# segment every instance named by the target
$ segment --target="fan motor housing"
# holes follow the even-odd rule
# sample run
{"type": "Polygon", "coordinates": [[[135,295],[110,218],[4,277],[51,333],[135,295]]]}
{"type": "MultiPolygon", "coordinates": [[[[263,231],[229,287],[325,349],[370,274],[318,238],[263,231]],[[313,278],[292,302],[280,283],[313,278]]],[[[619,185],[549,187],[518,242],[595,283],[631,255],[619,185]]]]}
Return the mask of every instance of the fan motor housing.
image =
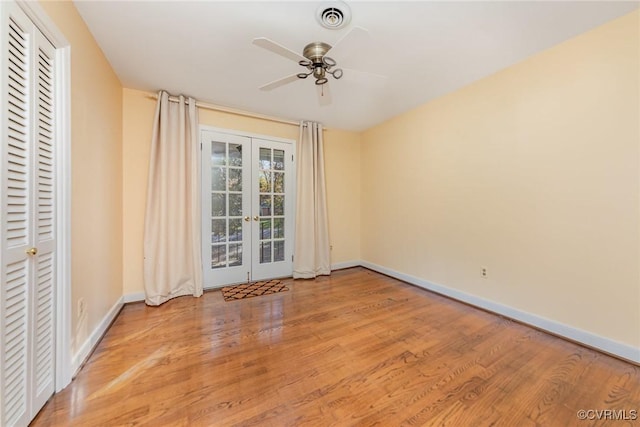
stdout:
{"type": "Polygon", "coordinates": [[[308,59],[315,64],[322,63],[323,61],[322,59],[327,52],[331,49],[331,45],[323,42],[314,42],[305,46],[303,52],[303,56],[308,59]]]}

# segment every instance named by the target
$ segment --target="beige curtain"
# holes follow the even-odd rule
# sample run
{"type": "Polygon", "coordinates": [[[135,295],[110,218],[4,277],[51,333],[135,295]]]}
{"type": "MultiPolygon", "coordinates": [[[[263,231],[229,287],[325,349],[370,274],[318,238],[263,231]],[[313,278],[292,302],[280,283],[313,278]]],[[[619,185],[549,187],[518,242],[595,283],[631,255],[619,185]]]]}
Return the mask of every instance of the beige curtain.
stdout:
{"type": "Polygon", "coordinates": [[[145,302],[149,305],[159,305],[172,298],[184,295],[201,296],[203,292],[201,255],[199,170],[197,130],[198,123],[196,101],[192,98],[178,97],[178,102],[170,101],[168,93],[161,91],[158,96],[153,132],[150,158],[144,236],[144,264],[145,302]]]}
{"type": "Polygon", "coordinates": [[[330,264],[330,250],[324,167],[323,144],[323,128],[321,124],[312,122],[301,122],[300,127],[300,134],[297,144],[297,204],[295,234],[295,249],[293,278],[313,278],[319,275],[329,275],[331,271],[330,264]]]}

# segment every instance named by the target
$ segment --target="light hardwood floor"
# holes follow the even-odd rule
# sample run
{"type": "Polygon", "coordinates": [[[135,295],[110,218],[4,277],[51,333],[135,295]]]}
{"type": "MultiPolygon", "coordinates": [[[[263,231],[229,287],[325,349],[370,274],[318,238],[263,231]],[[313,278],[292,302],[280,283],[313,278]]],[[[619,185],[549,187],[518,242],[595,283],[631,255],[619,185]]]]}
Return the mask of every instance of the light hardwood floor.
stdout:
{"type": "Polygon", "coordinates": [[[289,292],[224,303],[219,291],[208,292],[201,298],[181,297],[154,309],[141,303],[126,305],[98,347],[72,384],[51,399],[35,420],[33,426],[119,426],[123,425],[170,426],[343,426],[357,425],[546,426],[637,425],[638,421],[578,420],[578,410],[614,410],[617,415],[633,418],[634,411],[640,411],[640,371],[639,367],[359,267],[311,281],[287,281],[289,292]]]}

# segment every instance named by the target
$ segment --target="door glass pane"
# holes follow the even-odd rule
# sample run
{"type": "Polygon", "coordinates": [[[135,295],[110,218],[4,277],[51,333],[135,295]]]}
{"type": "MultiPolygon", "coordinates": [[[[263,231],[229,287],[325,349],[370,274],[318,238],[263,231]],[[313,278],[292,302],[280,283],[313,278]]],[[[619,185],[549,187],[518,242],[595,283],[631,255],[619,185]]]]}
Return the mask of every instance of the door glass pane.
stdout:
{"type": "Polygon", "coordinates": [[[230,166],[234,166],[241,167],[242,165],[242,145],[238,144],[229,144],[229,164],[230,166]]]}
{"type": "Polygon", "coordinates": [[[284,251],[285,243],[282,239],[278,241],[274,241],[274,262],[280,261],[284,261],[284,251]]]}
{"type": "Polygon", "coordinates": [[[278,172],[274,172],[274,185],[273,183],[275,193],[284,193],[284,173],[278,172]]]}
{"type": "Polygon", "coordinates": [[[260,238],[261,240],[270,239],[271,237],[271,223],[272,225],[271,219],[261,219],[260,222],[260,238]]]}
{"type": "Polygon", "coordinates": [[[273,214],[276,215],[284,215],[284,195],[275,195],[274,198],[273,214]]]}
{"type": "Polygon", "coordinates": [[[284,170],[284,150],[274,150],[273,153],[273,169],[276,170],[284,170]]]}
{"type": "Polygon", "coordinates": [[[226,229],[227,219],[212,219],[212,229],[211,242],[213,243],[226,242],[226,229]]]}
{"type": "Polygon", "coordinates": [[[276,239],[280,238],[284,238],[284,218],[275,218],[273,224],[273,237],[276,239]]]}
{"type": "Polygon", "coordinates": [[[271,195],[260,195],[260,216],[271,216],[271,195]]]}
{"type": "Polygon", "coordinates": [[[211,159],[212,165],[226,165],[226,143],[220,142],[212,142],[211,147],[211,159]]]}
{"type": "Polygon", "coordinates": [[[242,191],[242,169],[234,168],[229,168],[228,173],[229,171],[228,190],[231,191],[242,191]]]}
{"type": "Polygon", "coordinates": [[[226,266],[226,245],[212,245],[211,268],[220,268],[226,266]]]}
{"type": "Polygon", "coordinates": [[[235,266],[242,265],[242,244],[229,244],[228,259],[229,267],[235,266]]]}
{"type": "Polygon", "coordinates": [[[266,193],[271,192],[271,172],[269,171],[260,171],[259,174],[259,191],[262,193],[266,193]]]}
{"type": "Polygon", "coordinates": [[[213,193],[211,197],[212,207],[212,213],[211,213],[213,217],[219,217],[226,216],[226,193],[213,193]]]}
{"type": "Polygon", "coordinates": [[[271,241],[264,241],[259,243],[260,247],[260,263],[270,263],[271,261],[271,241]]]}
{"type": "Polygon", "coordinates": [[[242,216],[242,194],[229,194],[229,216],[242,216]]]}
{"type": "Polygon", "coordinates": [[[226,168],[222,167],[213,167],[211,170],[212,187],[212,191],[226,191],[226,168]]]}
{"type": "Polygon", "coordinates": [[[230,219],[229,222],[229,241],[242,241],[242,219],[230,219]]]}
{"type": "Polygon", "coordinates": [[[260,168],[266,170],[272,169],[271,164],[271,149],[267,148],[260,148],[259,153],[259,160],[260,168]]]}

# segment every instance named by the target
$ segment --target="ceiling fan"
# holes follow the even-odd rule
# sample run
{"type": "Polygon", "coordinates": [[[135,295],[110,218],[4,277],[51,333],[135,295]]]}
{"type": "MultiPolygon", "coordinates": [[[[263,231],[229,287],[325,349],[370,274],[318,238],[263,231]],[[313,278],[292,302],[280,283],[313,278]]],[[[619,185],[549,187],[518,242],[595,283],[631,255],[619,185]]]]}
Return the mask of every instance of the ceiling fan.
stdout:
{"type": "Polygon", "coordinates": [[[325,87],[329,81],[329,76],[339,80],[345,73],[354,77],[368,75],[384,79],[385,77],[369,73],[337,67],[337,61],[333,58],[344,58],[357,47],[369,39],[369,34],[366,29],[359,27],[354,27],[341,39],[333,46],[323,42],[313,42],[306,45],[301,55],[292,50],[264,37],[254,39],[253,44],[296,62],[306,70],[304,71],[275,80],[260,87],[261,90],[268,91],[300,79],[305,79],[309,76],[313,76],[322,101],[328,102],[327,93],[325,87]]]}

